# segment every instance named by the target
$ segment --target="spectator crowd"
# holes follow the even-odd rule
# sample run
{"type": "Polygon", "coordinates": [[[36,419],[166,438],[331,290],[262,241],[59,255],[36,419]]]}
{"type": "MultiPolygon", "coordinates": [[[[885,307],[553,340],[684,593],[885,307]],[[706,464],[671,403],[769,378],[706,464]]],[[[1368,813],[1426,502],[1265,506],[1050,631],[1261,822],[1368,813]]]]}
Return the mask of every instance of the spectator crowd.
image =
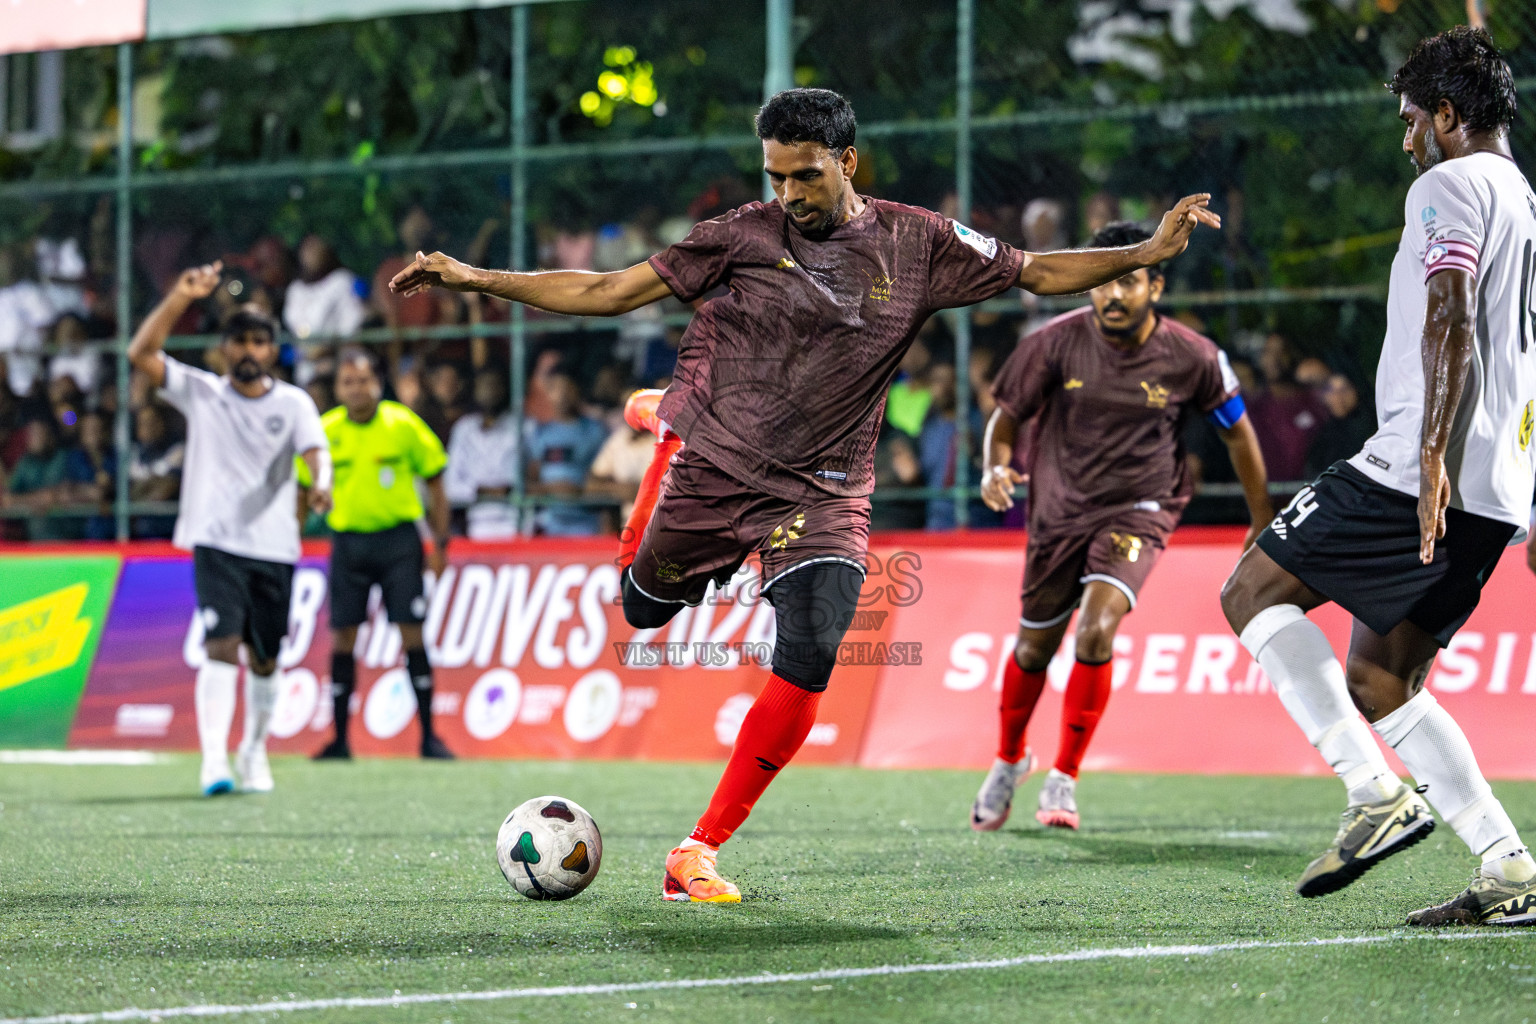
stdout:
{"type": "MultiPolygon", "coordinates": [[[[559,323],[529,310],[531,336],[521,423],[512,414],[506,303],[442,291],[396,297],[386,284],[420,250],[447,247],[424,208],[408,209],[397,227],[398,249],[366,276],[344,266],[327,240],[310,234],[292,248],[270,236],[222,257],[228,270],[219,290],[176,325],[176,336],[209,335],[235,307],[251,303],[276,318],[285,328],[279,374],[305,388],[322,412],[336,404],[332,391],[335,345],[364,331],[385,365],[389,396],[411,406],[443,440],[451,457],[444,481],[458,530],[480,539],[534,534],[579,536],[618,532],[651,456],[653,438],[624,424],[621,404],[634,387],[666,387],[688,308],[674,301],[636,311],[611,324],[559,323]],[[509,504],[519,466],[532,510],[509,504]]],[[[181,482],[185,424],[141,379],[119,380],[113,344],[117,331],[109,261],[94,222],[85,239],[40,237],[0,249],[0,535],[14,541],[114,538],[121,461],[133,537],[169,538],[181,482]],[[119,408],[126,402],[126,437],[118,436],[119,408]]],[[[956,501],[935,491],[978,476],[983,428],[992,411],[991,380],[1013,345],[1049,318],[1034,296],[1025,295],[1016,310],[972,313],[972,349],[966,366],[958,366],[947,318],[932,318],[907,354],[890,392],[876,456],[877,488],[928,488],[925,496],[876,499],[872,525],[878,529],[954,529],[956,501]]],[[[1302,357],[1287,337],[1272,332],[1228,339],[1272,481],[1304,481],[1357,449],[1375,427],[1364,385],[1314,356],[1302,357]]],[[[539,231],[541,266],[604,270],[626,267],[682,237],[692,223],[746,200],[722,186],[673,222],[645,213],[632,224],[585,232],[539,231]]],[[[1013,230],[1000,230],[999,215],[979,216],[977,226],[1035,251],[1066,246],[1063,203],[1038,200],[1008,214],[1013,230]]],[[[1190,421],[1186,438],[1193,477],[1205,485],[1236,481],[1223,446],[1203,421],[1190,421]]],[[[164,243],[137,261],[147,289],[162,291],[181,268],[210,256],[164,243]]],[[[972,527],[1021,526],[1024,504],[1000,516],[973,499],[966,507],[972,527]]],[[[1191,521],[1242,521],[1242,502],[1236,500],[1192,508],[1191,521]]],[[[465,259],[483,265],[496,227],[492,221],[461,249],[465,259]]],[[[1084,207],[1087,230],[1120,213],[1112,198],[1096,197],[1084,207]]],[[[222,373],[217,348],[175,348],[170,354],[222,373]]],[[[1198,330],[1205,327],[1191,312],[1176,314],[1198,330]]]]}

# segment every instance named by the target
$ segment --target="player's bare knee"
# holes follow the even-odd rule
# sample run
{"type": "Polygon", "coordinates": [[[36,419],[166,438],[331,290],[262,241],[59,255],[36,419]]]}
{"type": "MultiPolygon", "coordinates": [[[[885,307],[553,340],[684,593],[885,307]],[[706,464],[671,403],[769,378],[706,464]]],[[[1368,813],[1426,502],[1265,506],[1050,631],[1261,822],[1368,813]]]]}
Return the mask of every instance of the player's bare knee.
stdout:
{"type": "Polygon", "coordinates": [[[1220,602],[1223,613],[1230,627],[1236,633],[1240,635],[1255,612],[1250,607],[1249,595],[1241,562],[1224,582],[1220,594],[1220,602]]]}
{"type": "Polygon", "coordinates": [[[1036,672],[1045,670],[1054,654],[1054,650],[1048,650],[1045,644],[1033,638],[1019,638],[1015,644],[1014,657],[1020,668],[1027,672],[1036,672]]]}
{"type": "Polygon", "coordinates": [[[238,636],[233,636],[205,639],[205,648],[208,658],[217,662],[234,665],[239,665],[239,652],[240,640],[238,636]]]}
{"type": "Polygon", "coordinates": [[[1105,617],[1080,624],[1076,633],[1075,646],[1077,660],[1092,664],[1101,664],[1110,660],[1113,655],[1113,643],[1119,623],[1119,616],[1105,617]]]}

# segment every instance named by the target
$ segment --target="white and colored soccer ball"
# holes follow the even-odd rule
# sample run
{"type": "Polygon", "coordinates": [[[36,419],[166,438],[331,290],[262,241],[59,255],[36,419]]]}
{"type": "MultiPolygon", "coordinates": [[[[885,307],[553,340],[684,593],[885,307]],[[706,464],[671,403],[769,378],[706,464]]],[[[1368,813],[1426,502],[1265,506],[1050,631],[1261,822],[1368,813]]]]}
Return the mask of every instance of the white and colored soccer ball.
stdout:
{"type": "Polygon", "coordinates": [[[528,800],[509,813],[499,831],[496,848],[498,864],[509,883],[523,896],[537,900],[562,900],[577,895],[594,880],[599,870],[602,852],[602,841],[597,825],[588,812],[575,802],[560,796],[549,795],[528,800]]]}

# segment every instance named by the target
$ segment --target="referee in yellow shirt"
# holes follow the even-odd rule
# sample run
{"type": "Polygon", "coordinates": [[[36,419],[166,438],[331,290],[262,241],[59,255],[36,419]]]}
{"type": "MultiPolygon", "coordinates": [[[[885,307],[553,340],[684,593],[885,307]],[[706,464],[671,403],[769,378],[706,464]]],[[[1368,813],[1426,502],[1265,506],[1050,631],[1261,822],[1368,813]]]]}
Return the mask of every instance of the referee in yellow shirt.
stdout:
{"type": "Polygon", "coordinates": [[[423,583],[424,544],[417,524],[424,514],[415,480],[425,481],[434,546],[427,563],[439,578],[446,564],[451,509],[441,479],[448,460],[441,442],[418,416],[403,404],[382,400],[382,378],[370,352],[350,345],[339,353],[335,392],[340,404],[320,417],[334,463],[334,504],[327,518],[332,531],[330,618],[333,646],[331,669],[335,737],[315,759],[349,759],[348,722],[355,681],[354,649],[358,626],[366,620],[370,587],[379,584],[389,620],[400,628],[408,673],[415,691],[421,725],[421,757],[451,760],[453,755],[432,731],[433,679],[421,632],[427,606],[423,583]]]}

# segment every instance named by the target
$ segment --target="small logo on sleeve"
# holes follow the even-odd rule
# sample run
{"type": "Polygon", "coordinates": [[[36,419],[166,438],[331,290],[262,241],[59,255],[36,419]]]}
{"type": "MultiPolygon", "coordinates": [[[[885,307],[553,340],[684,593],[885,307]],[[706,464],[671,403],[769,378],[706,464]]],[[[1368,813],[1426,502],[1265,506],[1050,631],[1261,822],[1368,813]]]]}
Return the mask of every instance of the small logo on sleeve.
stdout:
{"type": "Polygon", "coordinates": [[[1066,381],[1063,386],[1063,390],[1076,390],[1084,387],[1084,383],[1081,379],[1071,378],[1066,381]]]}
{"type": "Polygon", "coordinates": [[[786,256],[780,258],[775,265],[776,269],[786,270],[795,269],[797,265],[793,259],[786,256]]]}
{"type": "Polygon", "coordinates": [[[1533,429],[1536,429],[1536,401],[1528,401],[1524,408],[1518,431],[1518,441],[1521,451],[1527,451],[1533,438],[1533,429]]]}
{"type": "Polygon", "coordinates": [[[953,228],[960,241],[969,246],[989,260],[996,256],[998,245],[997,241],[991,237],[980,234],[956,221],[952,221],[953,228]]]}
{"type": "Polygon", "coordinates": [[[1373,454],[1367,454],[1366,459],[1368,463],[1377,467],[1385,471],[1390,471],[1392,464],[1384,460],[1373,454]]]}
{"type": "Polygon", "coordinates": [[[1426,206],[1421,211],[1421,221],[1426,224],[1434,220],[1437,214],[1436,209],[1432,206],[1426,206]]]}

